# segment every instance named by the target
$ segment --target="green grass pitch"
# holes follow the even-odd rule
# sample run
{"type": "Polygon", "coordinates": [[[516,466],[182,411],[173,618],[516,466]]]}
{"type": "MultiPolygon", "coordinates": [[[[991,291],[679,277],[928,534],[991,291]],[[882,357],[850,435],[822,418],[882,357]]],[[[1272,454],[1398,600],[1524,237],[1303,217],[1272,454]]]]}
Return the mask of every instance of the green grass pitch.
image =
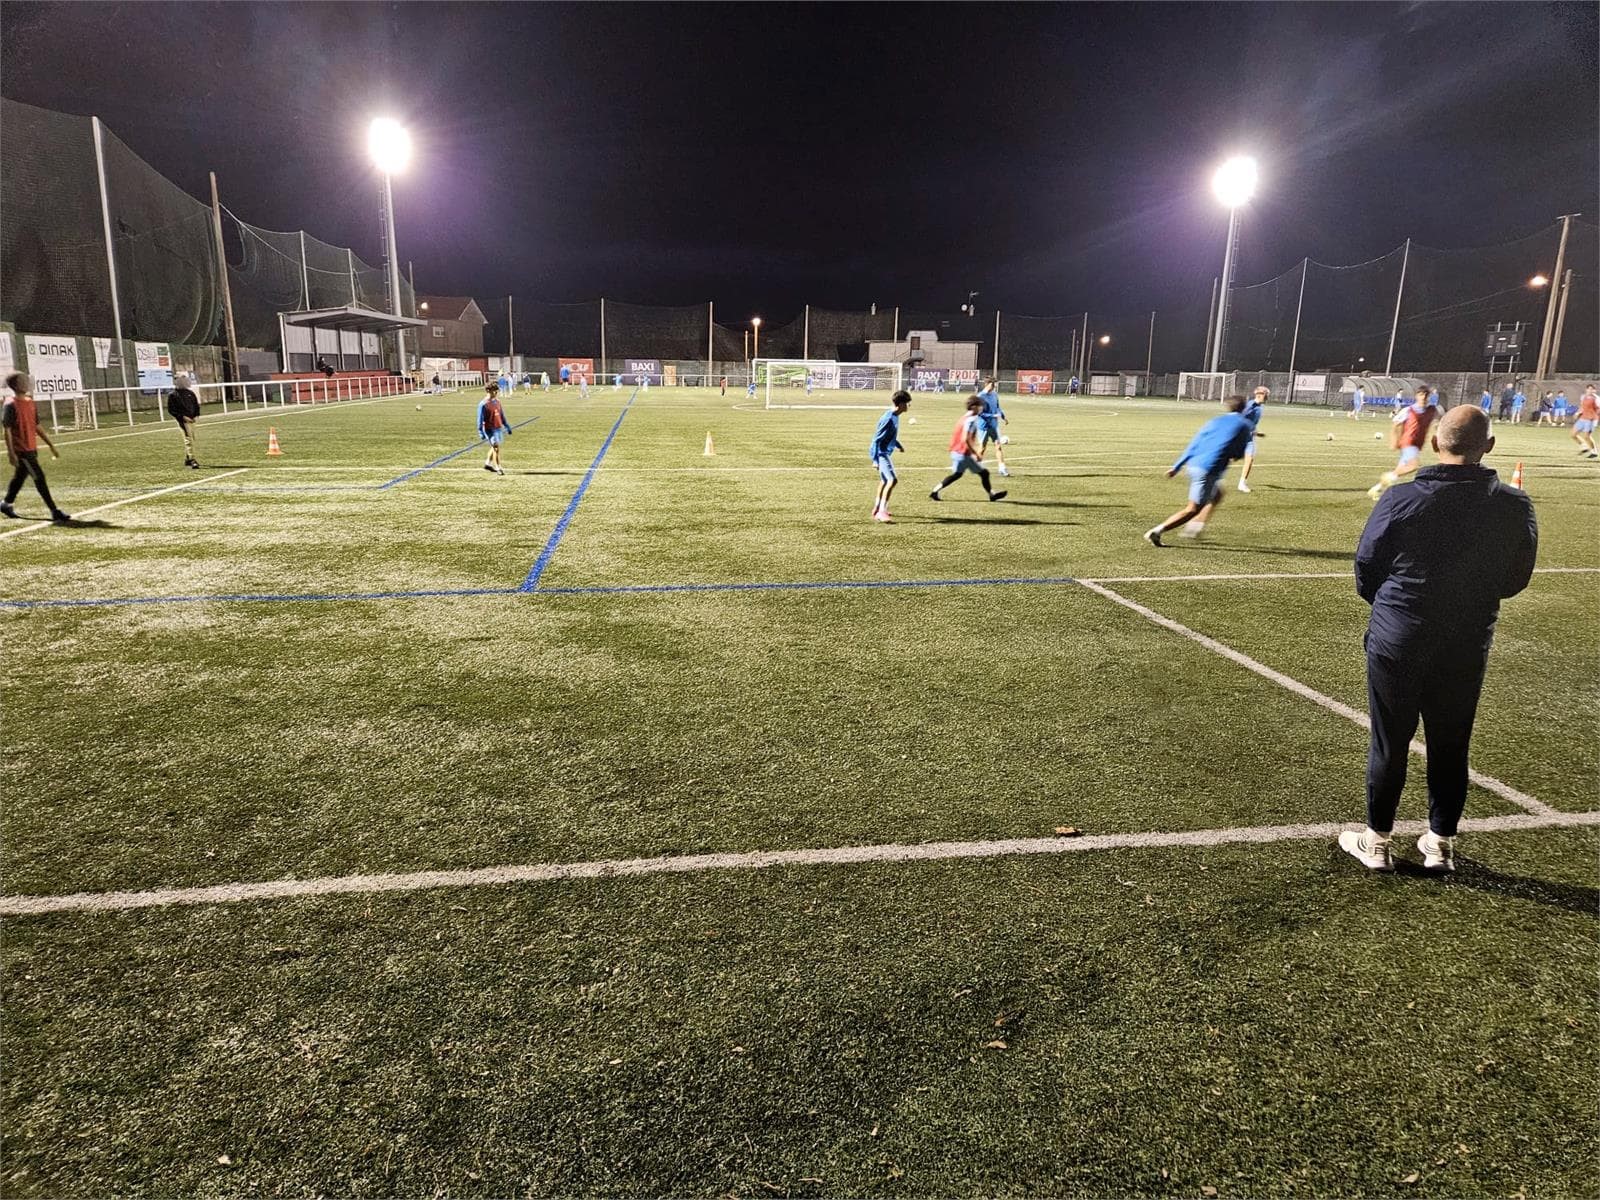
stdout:
{"type": "MultiPolygon", "coordinates": [[[[1370,483],[1393,462],[1384,421],[1271,406],[1250,496],[1231,491],[1203,541],[1153,549],[1139,535],[1183,500],[1163,470],[1212,407],[1133,399],[1007,399],[1011,498],[989,505],[969,478],[932,503],[959,398],[916,396],[889,527],[870,521],[872,410],[768,410],[704,390],[514,393],[504,479],[482,471],[470,393],[203,419],[195,475],[170,425],[67,434],[49,480],[82,528],[0,526],[0,617],[9,653],[3,693],[3,1194],[7,1195],[1279,1195],[1600,1195],[1596,772],[1600,693],[1594,662],[1600,472],[1560,430],[1502,426],[1491,466],[1523,464],[1541,524],[1540,574],[1504,608],[1474,745],[1474,767],[1503,788],[1475,787],[1456,878],[1370,877],[1310,827],[1360,820],[1366,737],[1357,724],[1262,674],[1277,671],[1337,704],[1364,709],[1361,605],[1350,576],[1370,483]],[[332,893],[147,906],[116,894],[327,879],[332,893]],[[480,873],[402,887],[417,872],[609,862],[571,877],[497,883],[480,873]],[[1256,671],[1077,582],[1081,578],[1252,659],[1256,671]],[[104,907],[22,913],[22,900],[79,893],[104,907]],[[820,853],[753,870],[752,852],[820,853]],[[375,873],[402,877],[369,891],[338,890],[375,873]]],[[[1425,811],[1419,760],[1401,817],[1425,811]]]]}

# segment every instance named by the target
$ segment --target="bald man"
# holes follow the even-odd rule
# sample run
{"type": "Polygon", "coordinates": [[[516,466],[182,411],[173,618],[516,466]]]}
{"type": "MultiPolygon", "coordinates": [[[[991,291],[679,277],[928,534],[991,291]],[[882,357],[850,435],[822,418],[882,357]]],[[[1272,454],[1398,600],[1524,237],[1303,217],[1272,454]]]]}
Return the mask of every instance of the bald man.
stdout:
{"type": "Polygon", "coordinates": [[[1426,729],[1429,830],[1416,844],[1426,869],[1453,871],[1455,834],[1466,800],[1470,738],[1500,602],[1528,586],[1537,553],[1537,530],[1532,504],[1524,493],[1503,483],[1480,461],[1495,446],[1488,417],[1474,405],[1450,410],[1435,427],[1432,442],[1439,464],[1418,471],[1411,486],[1385,492],[1370,516],[1358,547],[1355,569],[1358,592],[1372,607],[1366,639],[1371,736],[1368,767],[1366,829],[1341,833],[1338,845],[1372,870],[1393,870],[1391,836],[1408,765],[1409,746],[1420,720],[1426,729]]]}

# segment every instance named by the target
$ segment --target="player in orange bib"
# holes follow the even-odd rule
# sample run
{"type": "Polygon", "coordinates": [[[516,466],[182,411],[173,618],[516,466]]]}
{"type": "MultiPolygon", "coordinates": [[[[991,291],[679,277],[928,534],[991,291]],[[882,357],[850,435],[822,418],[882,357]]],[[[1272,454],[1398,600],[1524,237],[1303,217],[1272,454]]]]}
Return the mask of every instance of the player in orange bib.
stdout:
{"type": "Polygon", "coordinates": [[[1399,451],[1399,459],[1395,469],[1384,473],[1380,479],[1369,491],[1369,496],[1376,500],[1402,477],[1411,475],[1419,468],[1422,449],[1427,443],[1431,426],[1441,410],[1430,402],[1430,387],[1416,387],[1414,402],[1395,415],[1391,437],[1391,446],[1399,451]]]}
{"type": "Polygon", "coordinates": [[[941,491],[969,471],[976,474],[990,501],[999,501],[1007,495],[1006,490],[996,491],[992,489],[990,474],[982,460],[983,413],[986,402],[978,395],[973,395],[967,400],[965,413],[955,428],[949,446],[953,471],[930,494],[930,499],[937,501],[942,500],[941,491]]]}
{"type": "Polygon", "coordinates": [[[1597,451],[1594,436],[1597,423],[1600,419],[1600,400],[1595,385],[1589,385],[1578,401],[1578,413],[1571,435],[1574,441],[1578,442],[1580,455],[1593,459],[1600,458],[1600,451],[1597,451]]]}

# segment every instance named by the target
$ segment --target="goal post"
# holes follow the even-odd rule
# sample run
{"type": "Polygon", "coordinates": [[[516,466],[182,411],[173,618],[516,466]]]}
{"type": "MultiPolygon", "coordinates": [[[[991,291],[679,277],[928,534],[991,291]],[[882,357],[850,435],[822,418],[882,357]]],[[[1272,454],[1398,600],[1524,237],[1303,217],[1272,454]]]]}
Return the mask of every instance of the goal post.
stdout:
{"type": "Polygon", "coordinates": [[[877,408],[887,403],[888,397],[903,386],[903,367],[898,362],[844,363],[833,360],[813,360],[757,359],[752,363],[753,379],[764,395],[765,407],[769,409],[805,408],[877,408]]]}
{"type": "Polygon", "coordinates": [[[1181,401],[1187,400],[1217,402],[1221,400],[1225,386],[1229,377],[1227,373],[1213,372],[1180,372],[1176,397],[1181,401]]]}

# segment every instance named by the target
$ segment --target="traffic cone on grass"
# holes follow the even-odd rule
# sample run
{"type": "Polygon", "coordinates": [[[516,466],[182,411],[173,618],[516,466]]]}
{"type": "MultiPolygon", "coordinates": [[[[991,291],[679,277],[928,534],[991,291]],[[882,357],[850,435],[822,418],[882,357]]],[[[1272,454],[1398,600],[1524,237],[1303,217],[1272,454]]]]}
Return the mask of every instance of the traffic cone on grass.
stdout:
{"type": "Polygon", "coordinates": [[[703,456],[708,457],[715,456],[714,440],[711,432],[709,430],[706,435],[703,453],[703,456]]]}
{"type": "Polygon", "coordinates": [[[1517,461],[1511,480],[1512,486],[1520,490],[1524,490],[1524,476],[1523,461],[1517,461]]]}
{"type": "Polygon", "coordinates": [[[266,455],[270,457],[277,457],[282,455],[282,454],[275,428],[269,428],[269,440],[266,455]]]}

